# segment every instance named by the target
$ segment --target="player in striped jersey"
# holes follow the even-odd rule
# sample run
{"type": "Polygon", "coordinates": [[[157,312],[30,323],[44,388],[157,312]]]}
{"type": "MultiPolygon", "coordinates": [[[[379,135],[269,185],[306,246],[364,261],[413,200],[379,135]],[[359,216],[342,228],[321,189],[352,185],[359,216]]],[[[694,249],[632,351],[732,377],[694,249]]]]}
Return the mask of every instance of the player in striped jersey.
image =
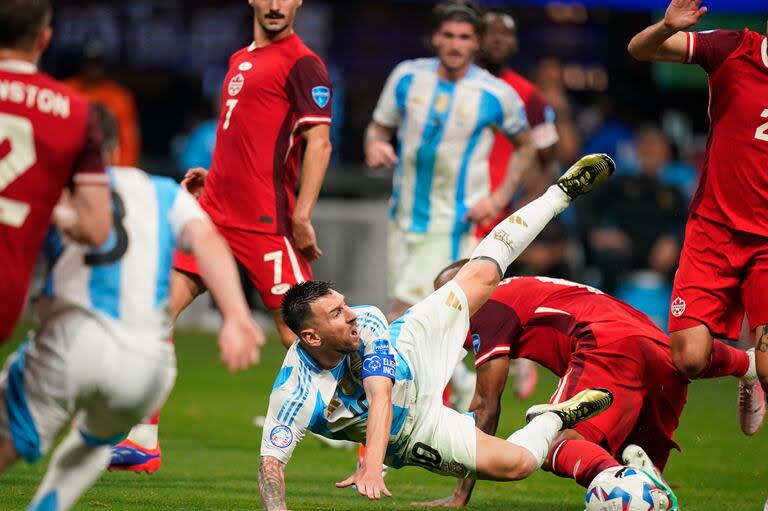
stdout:
{"type": "MultiPolygon", "coordinates": [[[[222,359],[230,370],[243,370],[258,360],[258,347],[264,343],[263,334],[253,322],[240,287],[235,263],[227,246],[193,198],[170,179],[151,176],[136,168],[112,168],[110,174],[115,228],[106,244],[98,249],[75,243],[53,230],[44,246],[50,269],[39,305],[41,324],[37,333],[8,358],[0,384],[0,472],[20,457],[32,464],[48,451],[57,434],[75,418],[76,426],[56,449],[47,472],[30,509],[59,511],[71,508],[82,493],[94,483],[108,463],[112,445],[121,440],[132,426],[157,408],[169,394],[176,376],[175,354],[167,338],[171,325],[169,301],[172,261],[175,247],[195,253],[203,275],[225,317],[219,335],[222,359]]],[[[105,154],[117,144],[116,124],[104,108],[100,109],[101,123],[105,133],[105,154]]]]}
{"type": "Polygon", "coordinates": [[[470,253],[474,244],[473,225],[491,222],[510,201],[518,175],[529,169],[534,161],[535,152],[523,103],[509,84],[471,63],[478,49],[485,25],[478,7],[471,2],[449,2],[438,5],[435,9],[432,42],[438,57],[404,61],[394,69],[387,80],[366,133],[365,148],[367,164],[372,167],[395,167],[394,188],[390,203],[389,252],[388,270],[390,307],[389,319],[397,318],[412,305],[425,298],[432,289],[432,277],[448,264],[470,253]],[[502,132],[518,148],[503,183],[492,192],[490,183],[489,156],[496,132],[502,132]],[[389,142],[396,131],[397,151],[389,142]]]}
{"type": "Polygon", "coordinates": [[[540,466],[559,431],[606,409],[613,399],[609,392],[592,388],[559,405],[543,405],[528,411],[529,424],[505,440],[488,435],[475,427],[473,419],[442,405],[442,392],[457,362],[467,353],[462,348],[470,318],[492,294],[507,267],[555,215],[563,211],[574,198],[590,190],[613,172],[614,164],[606,155],[585,156],[542,196],[504,220],[476,248],[469,263],[450,282],[421,301],[388,327],[381,311],[368,307],[353,310],[329,283],[313,281],[297,284],[286,293],[281,310],[287,325],[299,336],[291,347],[274,384],[262,438],[259,486],[264,510],[286,510],[284,468],[307,429],[320,435],[366,443],[366,452],[361,468],[336,487],[356,486],[358,493],[374,500],[390,494],[380,473],[383,461],[395,468],[413,464],[443,475],[472,475],[493,480],[517,480],[527,477],[540,466]]]}

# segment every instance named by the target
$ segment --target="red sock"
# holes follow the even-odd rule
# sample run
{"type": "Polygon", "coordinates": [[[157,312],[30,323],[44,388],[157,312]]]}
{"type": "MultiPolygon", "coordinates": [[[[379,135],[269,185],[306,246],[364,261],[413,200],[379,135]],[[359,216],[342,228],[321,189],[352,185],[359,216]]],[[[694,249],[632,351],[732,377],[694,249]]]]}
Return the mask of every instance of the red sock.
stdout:
{"type": "Polygon", "coordinates": [[[597,474],[606,469],[615,466],[622,465],[615,459],[602,447],[594,443],[584,440],[565,440],[553,445],[545,465],[553,473],[561,477],[574,479],[577,483],[586,488],[597,474]]]}
{"type": "Polygon", "coordinates": [[[746,373],[749,367],[749,358],[746,352],[729,346],[720,341],[715,340],[713,344],[712,356],[708,365],[697,377],[699,379],[705,379],[732,376],[740,378],[746,373]]]}

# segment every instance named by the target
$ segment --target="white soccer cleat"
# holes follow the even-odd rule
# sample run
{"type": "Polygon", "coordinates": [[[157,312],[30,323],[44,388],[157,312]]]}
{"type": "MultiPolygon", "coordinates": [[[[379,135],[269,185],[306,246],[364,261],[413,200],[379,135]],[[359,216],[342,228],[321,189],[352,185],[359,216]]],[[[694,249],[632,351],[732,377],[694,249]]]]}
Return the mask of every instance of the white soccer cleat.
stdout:
{"type": "Polygon", "coordinates": [[[669,501],[669,505],[668,509],[672,511],[679,511],[679,506],[677,498],[671,488],[645,451],[639,446],[635,444],[629,444],[622,453],[622,461],[627,466],[641,470],[651,477],[655,483],[666,491],[669,501]]]}
{"type": "Polygon", "coordinates": [[[766,412],[766,397],[761,385],[756,375],[754,347],[747,352],[750,358],[750,365],[746,375],[739,382],[739,392],[738,397],[740,428],[745,435],[751,436],[757,433],[761,429],[766,412]]]}

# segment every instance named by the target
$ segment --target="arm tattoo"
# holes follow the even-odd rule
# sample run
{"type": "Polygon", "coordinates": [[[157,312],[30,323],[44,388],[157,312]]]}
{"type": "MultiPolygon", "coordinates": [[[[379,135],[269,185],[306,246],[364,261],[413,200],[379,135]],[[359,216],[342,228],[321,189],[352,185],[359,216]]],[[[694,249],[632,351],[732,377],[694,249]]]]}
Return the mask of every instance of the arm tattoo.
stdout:
{"type": "Polygon", "coordinates": [[[284,472],[285,464],[273,457],[269,456],[262,456],[259,469],[258,480],[259,491],[263,505],[264,511],[274,511],[287,509],[285,498],[285,487],[284,472]]]}
{"type": "Polygon", "coordinates": [[[768,352],[768,326],[758,327],[758,335],[756,345],[756,351],[761,352],[768,352]]]}

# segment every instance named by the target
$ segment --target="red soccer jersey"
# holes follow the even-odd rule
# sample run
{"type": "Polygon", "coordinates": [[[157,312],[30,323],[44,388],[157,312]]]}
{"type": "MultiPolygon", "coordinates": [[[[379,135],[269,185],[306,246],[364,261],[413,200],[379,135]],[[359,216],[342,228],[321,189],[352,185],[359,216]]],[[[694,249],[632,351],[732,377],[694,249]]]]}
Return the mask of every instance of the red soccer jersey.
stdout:
{"type": "Polygon", "coordinates": [[[18,61],[0,60],[0,305],[0,340],[6,339],[10,334],[23,307],[33,268],[49,225],[52,211],[66,185],[81,182],[106,182],[101,155],[101,134],[95,117],[91,114],[88,102],[65,86],[40,72],[31,64],[18,61]]]}
{"type": "Polygon", "coordinates": [[[688,62],[699,64],[709,74],[710,92],[709,108],[710,130],[705,161],[699,187],[692,202],[691,211],[708,219],[738,230],[768,237],[768,121],[768,52],[766,36],[748,30],[738,31],[721,31],[688,33],[688,62]]]}
{"type": "Polygon", "coordinates": [[[230,58],[229,69],[223,86],[222,107],[210,172],[207,178],[201,204],[217,225],[255,232],[287,235],[291,234],[290,219],[295,204],[300,160],[300,127],[331,122],[331,88],[328,73],[322,61],[294,34],[260,49],[252,45],[237,52],[230,58]]]}
{"type": "MultiPolygon", "coordinates": [[[[510,69],[506,69],[498,76],[515,90],[523,103],[530,127],[534,145],[538,149],[544,149],[558,142],[558,135],[554,123],[555,115],[553,110],[533,84],[523,77],[510,69]]],[[[510,161],[514,152],[514,146],[502,132],[497,132],[489,157],[490,186],[493,191],[501,184],[508,170],[510,161]]],[[[508,213],[504,212],[495,221],[490,223],[488,227],[477,227],[476,236],[480,239],[486,236],[496,224],[505,218],[508,213]]]]}
{"type": "Polygon", "coordinates": [[[539,363],[560,377],[565,373],[573,352],[580,348],[603,346],[628,338],[645,337],[668,347],[668,338],[647,316],[621,301],[591,287],[564,280],[539,277],[517,277],[502,281],[487,303],[471,317],[470,323],[471,347],[475,353],[475,365],[479,366],[495,357],[526,358],[539,363]]]}

